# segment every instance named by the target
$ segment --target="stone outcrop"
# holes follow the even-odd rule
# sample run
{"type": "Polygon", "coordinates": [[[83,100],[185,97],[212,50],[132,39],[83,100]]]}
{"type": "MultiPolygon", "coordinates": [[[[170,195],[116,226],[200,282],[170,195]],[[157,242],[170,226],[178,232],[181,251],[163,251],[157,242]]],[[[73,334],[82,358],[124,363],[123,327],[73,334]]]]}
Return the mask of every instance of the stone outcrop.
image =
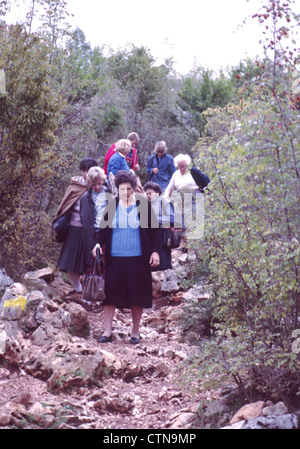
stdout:
{"type": "MultiPolygon", "coordinates": [[[[0,361],[6,361],[0,368],[0,428],[104,428],[108,426],[112,428],[146,428],[150,426],[161,428],[182,428],[191,426],[196,415],[197,398],[174,387],[178,366],[188,356],[189,346],[177,339],[181,332],[177,326],[182,312],[181,301],[145,313],[141,327],[141,344],[134,346],[129,344],[131,315],[127,310],[116,310],[114,322],[114,335],[112,343],[101,345],[96,341],[102,332],[103,312],[95,313],[85,310],[76,296],[69,294],[72,288],[58,272],[48,268],[26,274],[19,285],[7,281],[1,302],[15,300],[22,294],[25,299],[24,306],[15,314],[5,314],[0,321],[0,361]]],[[[164,279],[163,274],[158,273],[157,296],[164,296],[161,289],[164,279]]]]}
{"type": "Polygon", "coordinates": [[[258,402],[246,404],[237,411],[230,421],[229,425],[222,428],[225,429],[297,429],[299,425],[299,420],[297,414],[289,414],[287,408],[283,402],[279,402],[274,404],[270,401],[266,402],[262,401],[256,401],[258,402]]]}
{"type": "Polygon", "coordinates": [[[267,404],[263,401],[257,401],[259,402],[247,404],[240,409],[239,410],[233,417],[230,422],[230,424],[233,424],[242,420],[246,420],[247,421],[251,419],[256,418],[262,414],[262,411],[266,405],[267,404]]]}
{"type": "Polygon", "coordinates": [[[197,285],[185,291],[180,287],[184,265],[188,259],[188,254],[181,256],[176,251],[176,273],[153,273],[154,297],[154,308],[144,313],[141,325],[141,342],[137,345],[129,345],[131,321],[131,313],[126,310],[116,310],[113,326],[113,338],[111,343],[101,345],[96,341],[102,333],[103,321],[103,312],[88,311],[81,305],[79,296],[70,294],[72,288],[64,279],[62,275],[49,268],[26,274],[20,283],[16,283],[0,270],[4,287],[2,291],[0,325],[0,428],[119,429],[151,429],[240,428],[298,428],[298,416],[290,414],[285,404],[260,401],[244,406],[233,414],[232,405],[237,398],[235,391],[229,391],[223,397],[216,393],[217,400],[208,400],[201,391],[196,394],[190,386],[185,387],[178,383],[178,374],[183,372],[185,362],[194,350],[181,331],[180,323],[185,305],[195,302],[202,305],[210,296],[209,286],[197,285]],[[24,298],[20,306],[20,297],[24,298]]]}

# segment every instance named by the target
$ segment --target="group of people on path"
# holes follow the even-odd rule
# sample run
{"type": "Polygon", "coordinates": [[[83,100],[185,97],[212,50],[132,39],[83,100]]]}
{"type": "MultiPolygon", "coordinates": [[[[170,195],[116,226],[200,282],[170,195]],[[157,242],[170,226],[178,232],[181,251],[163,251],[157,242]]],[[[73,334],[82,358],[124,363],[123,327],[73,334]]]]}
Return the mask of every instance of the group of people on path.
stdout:
{"type": "Polygon", "coordinates": [[[170,198],[173,191],[179,192],[187,188],[194,192],[200,190],[187,169],[191,160],[188,155],[179,155],[174,158],[167,153],[166,142],[158,142],[155,146],[154,153],[149,159],[147,164],[148,182],[142,187],[135,171],[139,169],[136,147],[140,137],[135,133],[130,133],[126,139],[121,139],[110,148],[105,157],[103,168],[99,167],[96,160],[92,158],[84,158],[79,165],[81,176],[72,177],[70,185],[67,189],[55,216],[54,220],[67,213],[70,217],[70,227],[61,249],[58,264],[60,270],[68,273],[76,293],[82,293],[81,277],[90,271],[98,248],[105,261],[105,300],[103,304],[104,314],[104,331],[98,342],[104,343],[112,341],[112,326],[115,308],[130,308],[132,315],[132,327],[130,337],[130,344],[137,344],[140,340],[139,327],[143,309],[152,307],[152,271],[171,268],[171,249],[162,244],[161,231],[164,227],[175,228],[174,208],[170,198]]]}

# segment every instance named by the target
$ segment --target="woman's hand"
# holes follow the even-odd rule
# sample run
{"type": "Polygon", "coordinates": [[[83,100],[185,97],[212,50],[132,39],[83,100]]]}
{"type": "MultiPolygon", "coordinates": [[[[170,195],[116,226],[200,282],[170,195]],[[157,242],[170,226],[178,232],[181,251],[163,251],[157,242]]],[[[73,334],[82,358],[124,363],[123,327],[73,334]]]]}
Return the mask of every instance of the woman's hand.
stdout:
{"type": "Polygon", "coordinates": [[[158,168],[156,167],[154,168],[153,169],[153,173],[156,174],[158,173],[158,168]]]}
{"type": "Polygon", "coordinates": [[[160,258],[158,253],[157,252],[153,252],[150,257],[149,263],[152,267],[156,267],[158,266],[160,262],[160,258]]]}
{"type": "Polygon", "coordinates": [[[92,251],[93,257],[96,258],[96,253],[98,247],[100,251],[100,255],[102,255],[102,249],[99,243],[97,244],[96,244],[92,251]]]}

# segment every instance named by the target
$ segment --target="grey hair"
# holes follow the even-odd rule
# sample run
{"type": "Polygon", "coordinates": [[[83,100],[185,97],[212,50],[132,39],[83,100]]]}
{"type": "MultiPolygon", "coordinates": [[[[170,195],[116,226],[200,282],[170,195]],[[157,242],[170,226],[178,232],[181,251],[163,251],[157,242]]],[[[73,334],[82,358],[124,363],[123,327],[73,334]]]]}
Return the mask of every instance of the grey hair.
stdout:
{"type": "Polygon", "coordinates": [[[166,142],[164,141],[160,141],[158,142],[157,142],[155,146],[154,151],[155,152],[159,149],[165,150],[163,151],[166,152],[167,150],[166,142]]]}

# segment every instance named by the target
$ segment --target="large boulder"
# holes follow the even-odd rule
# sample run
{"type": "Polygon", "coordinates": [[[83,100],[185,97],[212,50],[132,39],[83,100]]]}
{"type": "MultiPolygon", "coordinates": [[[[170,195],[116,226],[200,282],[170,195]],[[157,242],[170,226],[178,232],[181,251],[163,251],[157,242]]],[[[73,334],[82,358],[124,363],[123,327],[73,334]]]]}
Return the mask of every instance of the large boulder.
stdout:
{"type": "Polygon", "coordinates": [[[105,359],[101,352],[82,344],[78,343],[70,343],[57,342],[48,347],[47,351],[39,350],[33,350],[30,357],[23,367],[27,373],[33,376],[47,381],[47,387],[52,391],[64,390],[74,386],[79,387],[95,383],[104,373],[105,359]]]}
{"type": "Polygon", "coordinates": [[[65,304],[59,307],[54,301],[48,299],[40,302],[37,308],[34,318],[39,325],[32,334],[32,340],[35,345],[42,346],[48,345],[55,341],[62,341],[67,342],[71,340],[71,335],[86,336],[89,334],[89,325],[87,312],[81,305],[74,303],[65,304]]]}
{"type": "Polygon", "coordinates": [[[252,419],[242,425],[241,429],[298,429],[298,419],[297,415],[293,414],[284,414],[282,415],[276,415],[262,416],[252,419]]]}
{"type": "Polygon", "coordinates": [[[224,429],[297,429],[299,425],[297,414],[289,414],[287,408],[283,402],[279,402],[274,405],[271,401],[263,402],[265,401],[256,401],[258,402],[246,404],[237,411],[231,420],[229,426],[221,427],[224,429]]]}
{"type": "Polygon", "coordinates": [[[254,403],[250,403],[245,405],[238,410],[233,417],[230,422],[230,424],[233,424],[237,422],[242,420],[246,420],[247,421],[251,419],[256,418],[262,414],[262,411],[266,405],[267,404],[263,401],[258,401],[254,403]]]}

